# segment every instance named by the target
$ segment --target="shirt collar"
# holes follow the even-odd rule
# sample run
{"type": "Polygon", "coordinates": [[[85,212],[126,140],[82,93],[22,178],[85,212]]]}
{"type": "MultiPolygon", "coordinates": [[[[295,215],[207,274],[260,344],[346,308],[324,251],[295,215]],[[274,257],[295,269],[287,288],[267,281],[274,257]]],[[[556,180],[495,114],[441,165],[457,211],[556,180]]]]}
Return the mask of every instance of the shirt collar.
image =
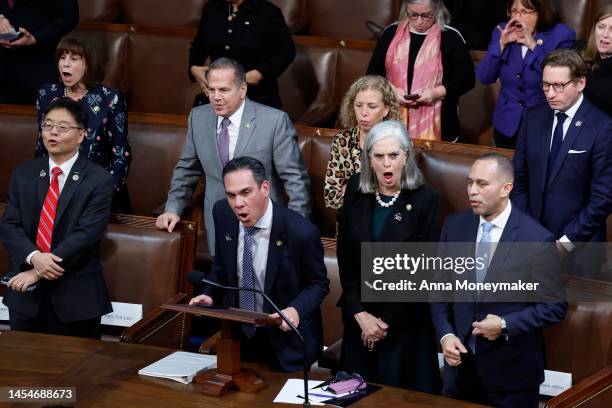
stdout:
{"type": "MultiPolygon", "coordinates": [[[[584,98],[582,92],[577,102],[571,107],[564,112],[569,118],[570,120],[571,121],[575,115],[581,104],[584,98]]],[[[556,110],[555,109],[555,114],[556,114],[560,111],[556,110]]]]}
{"type": "MultiPolygon", "coordinates": [[[[230,115],[228,119],[230,120],[231,124],[238,125],[240,124],[245,104],[245,100],[243,100],[241,104],[237,110],[231,115],[230,115]]],[[[223,118],[222,116],[217,116],[217,128],[220,129],[223,118]]]]}
{"type": "Polygon", "coordinates": [[[78,150],[77,153],[67,161],[60,165],[56,164],[49,156],[49,174],[52,174],[52,170],[54,167],[58,167],[62,170],[62,174],[68,176],[79,155],[79,154],[78,150]]]}
{"type": "MultiPolygon", "coordinates": [[[[506,207],[496,218],[491,221],[487,221],[490,223],[494,225],[494,226],[503,230],[509,218],[511,212],[512,206],[509,199],[506,207]]],[[[482,216],[480,216],[479,229],[483,223],[487,222],[482,216]]]]}
{"type": "Polygon", "coordinates": [[[272,202],[270,198],[268,198],[268,206],[263,216],[255,223],[255,227],[259,229],[266,229],[271,228],[273,215],[273,206],[272,202]]]}

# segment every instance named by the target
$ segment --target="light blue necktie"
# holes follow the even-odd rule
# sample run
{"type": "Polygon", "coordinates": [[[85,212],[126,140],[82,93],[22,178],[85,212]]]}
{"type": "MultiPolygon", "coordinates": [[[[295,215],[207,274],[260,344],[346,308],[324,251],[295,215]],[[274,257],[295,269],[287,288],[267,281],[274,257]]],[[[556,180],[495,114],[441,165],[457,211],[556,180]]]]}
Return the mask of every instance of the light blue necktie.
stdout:
{"type": "MultiPolygon", "coordinates": [[[[257,231],[257,227],[244,227],[244,242],[242,266],[242,287],[254,288],[254,279],[253,256],[252,252],[253,234],[257,231]]],[[[240,308],[247,310],[255,310],[255,293],[248,291],[240,291],[240,308]]],[[[243,324],[243,330],[247,337],[247,338],[251,338],[255,335],[256,329],[254,325],[250,324],[243,324]]]]}
{"type": "Polygon", "coordinates": [[[476,274],[476,281],[480,283],[484,282],[490,262],[491,252],[491,248],[490,231],[494,228],[494,224],[487,222],[482,224],[483,229],[483,233],[479,242],[478,247],[476,253],[476,258],[481,258],[485,262],[477,263],[476,274]],[[482,263],[483,267],[477,267],[482,263]]]}

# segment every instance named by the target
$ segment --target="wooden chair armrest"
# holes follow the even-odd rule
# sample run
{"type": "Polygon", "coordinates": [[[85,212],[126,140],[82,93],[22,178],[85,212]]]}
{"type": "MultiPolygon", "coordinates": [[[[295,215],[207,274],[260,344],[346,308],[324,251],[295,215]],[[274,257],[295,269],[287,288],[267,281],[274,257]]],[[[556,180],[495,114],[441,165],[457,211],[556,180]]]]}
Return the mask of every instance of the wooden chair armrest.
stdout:
{"type": "Polygon", "coordinates": [[[566,408],[579,406],[587,402],[592,399],[600,397],[605,398],[602,394],[606,392],[612,392],[612,365],[608,365],[601,370],[584,379],[567,390],[546,402],[544,408],[566,408]]]}
{"type": "Polygon", "coordinates": [[[211,336],[204,342],[199,346],[198,352],[204,354],[212,354],[216,353],[216,349],[217,343],[220,339],[221,337],[221,333],[222,332],[218,331],[211,336]]]}
{"type": "MultiPolygon", "coordinates": [[[[120,342],[133,343],[138,343],[158,330],[162,326],[166,324],[172,319],[176,318],[177,312],[162,309],[161,307],[158,307],[145,316],[139,321],[130,327],[123,331],[120,338],[120,342]]],[[[187,294],[179,293],[165,302],[168,304],[176,304],[185,303],[189,298],[187,294]]]]}

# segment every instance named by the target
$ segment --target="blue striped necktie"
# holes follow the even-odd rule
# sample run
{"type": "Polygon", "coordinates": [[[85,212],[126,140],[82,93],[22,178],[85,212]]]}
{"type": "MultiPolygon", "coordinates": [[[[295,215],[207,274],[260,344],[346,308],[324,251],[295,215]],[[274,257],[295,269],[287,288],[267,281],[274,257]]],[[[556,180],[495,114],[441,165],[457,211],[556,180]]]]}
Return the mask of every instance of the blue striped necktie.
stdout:
{"type": "MultiPolygon", "coordinates": [[[[254,288],[254,273],[252,247],[253,241],[253,234],[257,231],[257,227],[244,227],[244,242],[242,268],[242,287],[254,288]]],[[[247,310],[255,310],[255,293],[250,291],[240,291],[240,308],[247,310]]],[[[253,324],[243,324],[243,330],[247,337],[248,338],[252,338],[257,330],[253,324]]]]}

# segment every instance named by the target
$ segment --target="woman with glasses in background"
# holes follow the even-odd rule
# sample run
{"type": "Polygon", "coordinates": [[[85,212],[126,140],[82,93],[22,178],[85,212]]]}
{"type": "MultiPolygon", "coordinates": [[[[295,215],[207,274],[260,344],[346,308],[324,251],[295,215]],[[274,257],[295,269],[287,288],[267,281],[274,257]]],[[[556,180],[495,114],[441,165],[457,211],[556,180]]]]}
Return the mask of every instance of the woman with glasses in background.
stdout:
{"type": "Polygon", "coordinates": [[[559,17],[551,0],[514,0],[509,3],[508,16],[509,21],[500,24],[494,29],[490,43],[485,55],[477,67],[477,79],[484,84],[490,84],[500,80],[501,88],[493,116],[494,140],[497,147],[514,149],[523,113],[526,109],[547,103],[542,88],[542,63],[547,54],[554,49],[572,47],[575,39],[575,33],[573,29],[559,22],[559,17]]]}
{"type": "MultiPolygon", "coordinates": [[[[130,213],[131,207],[126,183],[131,157],[131,150],[128,138],[127,107],[123,95],[117,90],[106,86],[101,83],[104,77],[103,64],[99,49],[94,48],[92,42],[77,38],[66,37],[61,40],[56,50],[56,60],[60,83],[45,84],[39,91],[36,105],[38,113],[39,133],[36,150],[36,157],[48,155],[41,137],[42,116],[47,107],[55,100],[66,97],[77,102],[84,107],[88,115],[88,124],[86,130],[86,135],[81,144],[80,151],[90,160],[106,169],[111,175],[115,182],[112,208],[113,212],[130,213]]],[[[58,132],[70,130],[59,127],[58,132]]]]}
{"type": "Polygon", "coordinates": [[[459,97],[474,87],[474,67],[468,49],[462,36],[457,30],[447,25],[450,20],[450,14],[441,0],[404,0],[401,21],[386,28],[377,42],[367,73],[386,77],[393,86],[396,98],[401,107],[402,121],[407,124],[410,137],[421,139],[455,141],[460,137],[460,127],[457,111],[459,97]]]}

